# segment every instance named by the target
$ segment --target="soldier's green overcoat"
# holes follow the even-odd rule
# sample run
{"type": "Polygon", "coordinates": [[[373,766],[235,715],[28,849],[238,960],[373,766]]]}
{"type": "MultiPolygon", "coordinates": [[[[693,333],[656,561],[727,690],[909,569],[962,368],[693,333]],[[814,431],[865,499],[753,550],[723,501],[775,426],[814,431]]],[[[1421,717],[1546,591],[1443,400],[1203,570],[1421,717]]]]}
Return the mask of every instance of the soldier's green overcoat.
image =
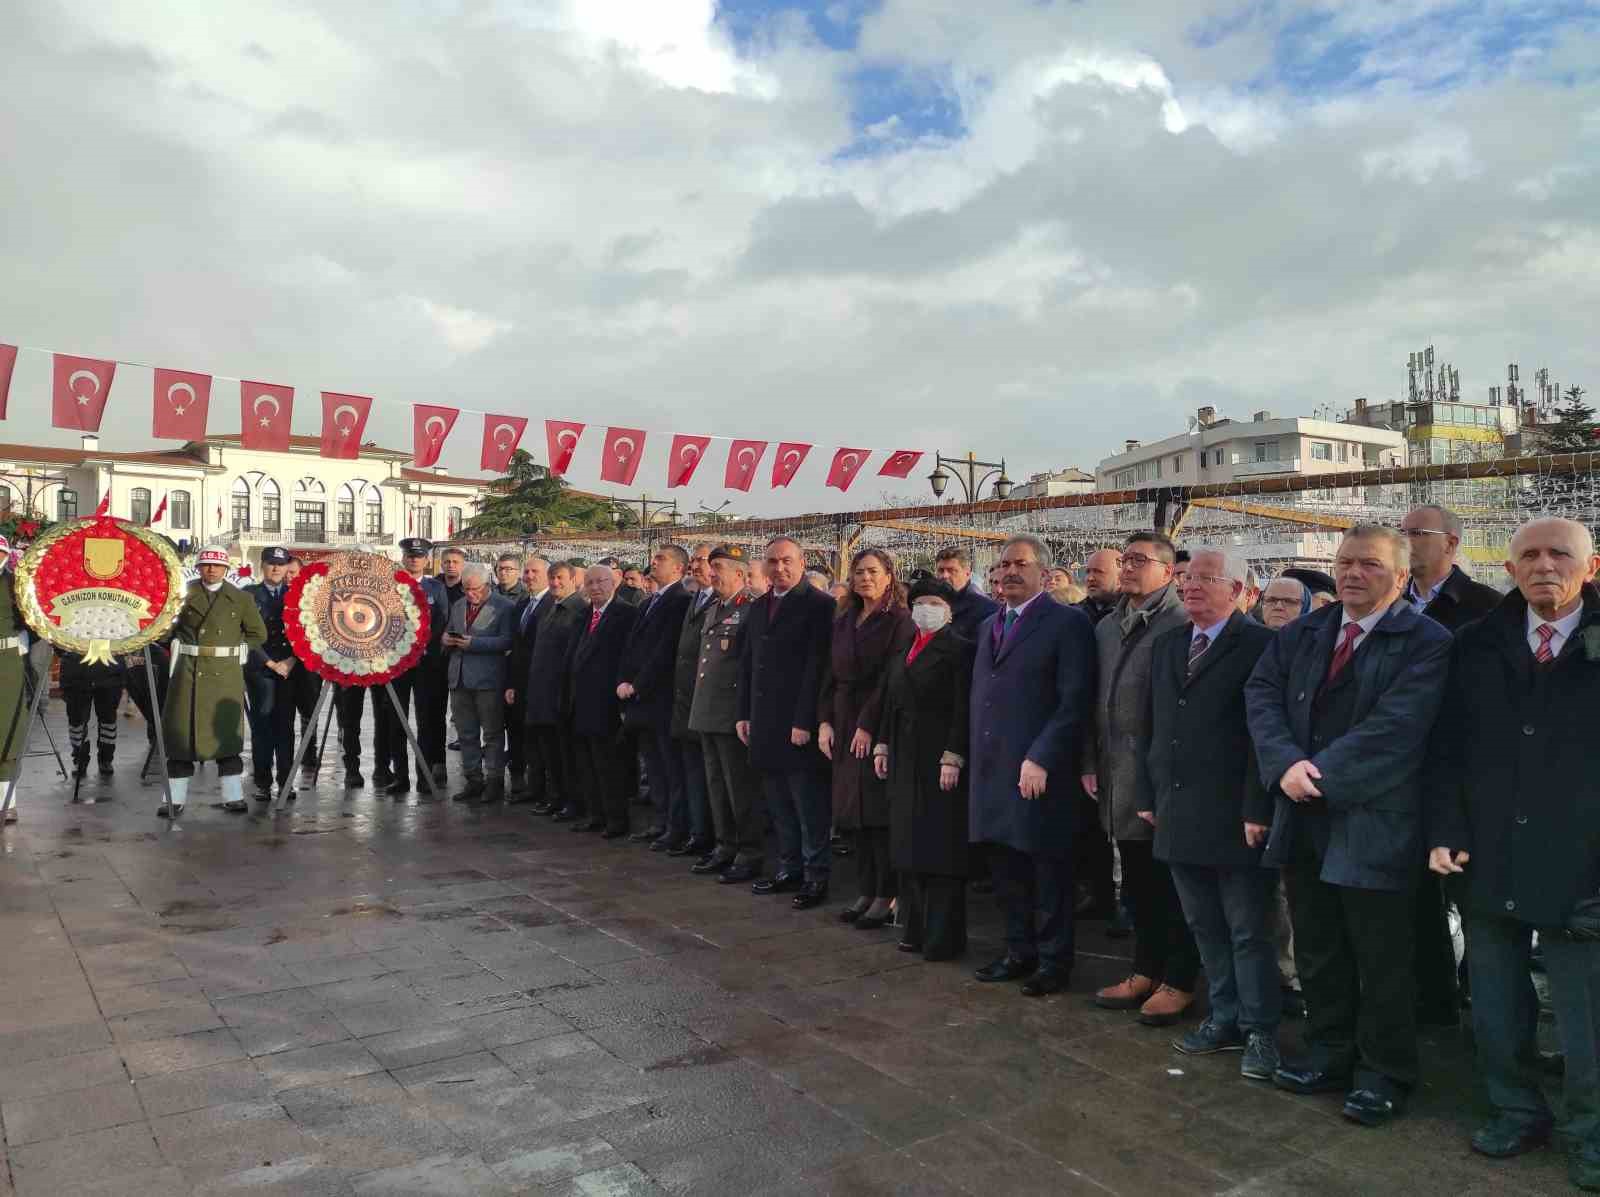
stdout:
{"type": "Polygon", "coordinates": [[[169,760],[213,760],[242,755],[244,747],[244,694],[242,654],[226,656],[192,656],[179,653],[179,643],[212,648],[258,647],[266,641],[267,631],[254,600],[227,581],[213,594],[197,581],[191,584],[175,625],[173,636],[173,672],[162,714],[165,746],[169,760]]]}
{"type": "MultiPolygon", "coordinates": [[[[25,656],[13,650],[0,651],[0,781],[14,777],[29,716],[24,695],[25,656]]],[[[15,602],[15,576],[8,570],[0,573],[0,638],[20,636],[26,629],[15,602]]]]}

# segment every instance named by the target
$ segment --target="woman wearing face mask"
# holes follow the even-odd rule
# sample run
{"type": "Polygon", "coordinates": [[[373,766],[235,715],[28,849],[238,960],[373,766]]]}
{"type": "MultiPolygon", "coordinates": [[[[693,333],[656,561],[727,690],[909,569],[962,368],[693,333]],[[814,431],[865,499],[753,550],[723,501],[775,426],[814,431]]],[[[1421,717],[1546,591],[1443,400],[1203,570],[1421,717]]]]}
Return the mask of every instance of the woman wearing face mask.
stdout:
{"type": "Polygon", "coordinates": [[[833,622],[830,654],[824,670],[819,701],[818,747],[832,762],[832,792],[834,827],[855,837],[861,895],[840,917],[862,930],[882,928],[892,920],[891,904],[896,895],[895,876],[889,862],[889,809],[884,785],[874,774],[871,752],[877,728],[883,676],[889,660],[904,653],[913,640],[913,629],[891,557],[880,549],[865,549],[855,554],[850,569],[851,592],[833,622]]]}
{"type": "Polygon", "coordinates": [[[876,776],[887,781],[891,811],[891,860],[900,877],[901,951],[919,952],[929,961],[958,958],[966,948],[965,878],[968,871],[968,786],[966,774],[969,696],[976,646],[949,627],[957,592],[940,579],[918,580],[910,591],[911,615],[916,631],[912,644],[890,662],[886,675],[879,736],[873,750],[876,776]]]}

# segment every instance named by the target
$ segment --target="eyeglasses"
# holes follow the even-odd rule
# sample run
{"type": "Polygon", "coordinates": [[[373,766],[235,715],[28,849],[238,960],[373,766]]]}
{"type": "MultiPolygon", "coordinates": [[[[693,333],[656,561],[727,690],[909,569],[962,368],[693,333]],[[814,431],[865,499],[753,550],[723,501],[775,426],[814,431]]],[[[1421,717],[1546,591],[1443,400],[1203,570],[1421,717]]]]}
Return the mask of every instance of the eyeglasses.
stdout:
{"type": "Polygon", "coordinates": [[[1413,539],[1428,536],[1447,536],[1452,535],[1446,531],[1422,528],[1403,528],[1399,531],[1407,537],[1413,539]]]}
{"type": "Polygon", "coordinates": [[[1192,572],[1186,575],[1188,583],[1192,584],[1215,585],[1229,585],[1235,580],[1220,576],[1206,575],[1199,575],[1192,572]]]}
{"type": "Polygon", "coordinates": [[[1125,553],[1121,560],[1121,569],[1133,568],[1137,570],[1151,564],[1161,563],[1158,558],[1152,557],[1137,553],[1125,553]]]}
{"type": "Polygon", "coordinates": [[[1302,600],[1297,598],[1279,597],[1269,597],[1262,600],[1263,606],[1280,607],[1298,607],[1302,605],[1302,600]]]}

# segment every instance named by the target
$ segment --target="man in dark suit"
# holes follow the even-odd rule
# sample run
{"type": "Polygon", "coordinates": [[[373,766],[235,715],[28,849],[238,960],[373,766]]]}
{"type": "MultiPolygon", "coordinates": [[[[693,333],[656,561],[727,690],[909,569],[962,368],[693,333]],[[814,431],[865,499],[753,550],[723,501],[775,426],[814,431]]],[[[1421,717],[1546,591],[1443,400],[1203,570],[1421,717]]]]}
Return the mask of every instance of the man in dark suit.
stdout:
{"type": "Polygon", "coordinates": [[[956,601],[952,608],[951,628],[964,638],[975,642],[978,628],[997,608],[997,604],[983,593],[974,583],[971,556],[966,547],[955,545],[939,549],[935,563],[935,574],[952,587],[956,594],[956,601]]]}
{"type": "Polygon", "coordinates": [[[401,725],[408,705],[415,704],[415,737],[426,759],[415,761],[419,789],[427,788],[420,779],[423,770],[428,770],[435,785],[445,784],[445,705],[447,693],[443,646],[443,637],[449,617],[450,604],[444,583],[426,573],[433,547],[429,540],[412,536],[401,540],[402,567],[416,581],[428,600],[430,616],[429,644],[420,661],[392,682],[399,709],[396,713],[393,703],[380,702],[381,724],[388,730],[379,740],[387,755],[378,762],[393,780],[382,792],[398,798],[411,790],[407,762],[408,740],[401,725]]]}
{"type": "Polygon", "coordinates": [[[1048,550],[1035,536],[1018,536],[1004,546],[997,570],[1006,606],[980,626],[971,700],[970,775],[970,839],[987,846],[997,896],[1006,924],[1006,953],[975,974],[980,981],[997,982],[1027,978],[1022,991],[1031,997],[1054,993],[1066,986],[1073,962],[1072,871],[1077,804],[1083,800],[1076,768],[1082,738],[1091,723],[1096,664],[1093,628],[1082,612],[1056,603],[1043,593],[1048,550]],[[1035,910],[1044,911],[1043,925],[1035,928],[1035,910]]]}
{"type": "Polygon", "coordinates": [[[1474,1150],[1502,1158],[1536,1147],[1552,1134],[1553,1116],[1542,1091],[1536,1035],[1540,1003],[1530,977],[1531,934],[1538,929],[1550,995],[1565,1056],[1565,1136],[1570,1150],[1569,1179],[1581,1189],[1600,1192],[1600,939],[1568,935],[1575,910],[1600,894],[1600,774],[1594,767],[1593,716],[1600,703],[1600,596],[1592,582],[1600,565],[1589,529],[1566,519],[1537,519],[1514,535],[1506,568],[1518,586],[1489,616],[1458,634],[1431,756],[1428,836],[1431,870],[1450,878],[1465,919],[1477,1055],[1495,1117],[1471,1137],[1474,1150]]]}
{"type": "Polygon", "coordinates": [[[1234,552],[1200,546],[1192,550],[1182,600],[1189,622],[1159,635],[1152,648],[1148,753],[1141,754],[1139,816],[1154,825],[1153,855],[1169,868],[1204,967],[1209,989],[1209,1015],[1197,1028],[1174,1041],[1174,1048],[1189,1055],[1242,1050],[1241,1075],[1270,1082],[1280,1061],[1277,1040],[1281,1001],[1273,931],[1278,875],[1259,864],[1271,807],[1253,763],[1244,700],[1244,686],[1274,633],[1235,609],[1249,568],[1234,552]]]}
{"type": "MultiPolygon", "coordinates": [[[[1502,597],[1499,591],[1470,579],[1456,562],[1463,528],[1457,515],[1442,506],[1427,504],[1412,509],[1400,524],[1410,544],[1411,574],[1405,596],[1417,609],[1453,634],[1496,608],[1502,597]]],[[[1415,907],[1417,1000],[1419,1024],[1451,1027],[1458,1024],[1460,1012],[1458,971],[1440,876],[1420,865],[1415,907]]]]}
{"type": "Polygon", "coordinates": [[[690,597],[682,581],[689,561],[686,549],[672,543],[655,549],[649,572],[658,589],[642,603],[622,655],[617,690],[624,726],[635,735],[650,783],[654,826],[632,836],[633,841],[650,843],[651,850],[664,852],[681,848],[690,835],[688,801],[682,757],[671,740],[673,704],[675,651],[690,597]]]}
{"type": "Polygon", "coordinates": [[[752,604],[743,635],[736,735],[749,747],[751,765],[762,774],[770,815],[779,839],[780,868],[772,877],[759,879],[751,889],[758,894],[797,892],[793,905],[804,910],[826,901],[831,866],[829,836],[831,821],[830,764],[816,746],[818,696],[824,662],[830,650],[834,600],[805,580],[803,552],[795,540],[782,536],[766,545],[766,571],[771,590],[752,604]]]}
{"type": "Polygon", "coordinates": [[[696,866],[713,861],[716,853],[716,836],[710,798],[710,782],[703,750],[703,736],[690,728],[690,714],[696,686],[702,625],[716,596],[712,588],[710,556],[714,546],[706,541],[692,546],[686,587],[691,597],[678,632],[675,646],[671,740],[682,760],[689,815],[690,838],[676,850],[669,850],[668,855],[693,856],[696,866]]]}
{"type": "Polygon", "coordinates": [[[522,580],[525,593],[517,602],[513,612],[514,636],[508,671],[506,697],[508,756],[510,767],[510,787],[506,798],[507,804],[533,803],[538,806],[545,801],[548,768],[540,744],[529,733],[527,721],[527,697],[530,683],[529,666],[541,623],[560,598],[550,592],[550,565],[543,557],[531,556],[523,563],[522,580]]]}
{"type": "Polygon", "coordinates": [[[451,798],[460,802],[497,801],[504,797],[503,724],[507,655],[512,643],[512,604],[493,592],[488,566],[473,562],[462,569],[463,596],[452,604],[449,622],[443,640],[452,711],[460,739],[464,787],[451,798]]]}
{"type": "Polygon", "coordinates": [[[550,568],[551,604],[542,617],[528,655],[528,665],[520,676],[525,680],[525,718],[530,738],[536,742],[546,763],[551,787],[543,802],[536,802],[533,813],[550,815],[555,822],[576,821],[574,829],[587,828],[588,805],[577,775],[568,678],[572,646],[588,620],[588,602],[579,588],[580,570],[564,561],[550,568]]]}
{"type": "Polygon", "coordinates": [[[580,825],[611,840],[629,834],[626,748],[622,735],[618,689],[623,652],[640,611],[616,597],[617,574],[607,566],[597,564],[586,571],[583,592],[590,610],[573,643],[568,675],[577,779],[589,802],[589,822],[580,825]]]}
{"type": "Polygon", "coordinates": [[[1285,871],[1299,974],[1309,1013],[1305,1059],[1284,1063],[1273,1078],[1280,1087],[1303,1094],[1348,1089],[1343,1113],[1363,1125],[1378,1126],[1400,1113],[1419,1076],[1413,967],[1413,889],[1420,855],[1420,781],[1425,745],[1440,706],[1451,635],[1402,599],[1408,573],[1408,540],[1392,528],[1357,524],[1343,537],[1334,568],[1339,601],[1296,620],[1276,633],[1246,687],[1249,723],[1262,778],[1276,801],[1264,862],[1285,871]]]}

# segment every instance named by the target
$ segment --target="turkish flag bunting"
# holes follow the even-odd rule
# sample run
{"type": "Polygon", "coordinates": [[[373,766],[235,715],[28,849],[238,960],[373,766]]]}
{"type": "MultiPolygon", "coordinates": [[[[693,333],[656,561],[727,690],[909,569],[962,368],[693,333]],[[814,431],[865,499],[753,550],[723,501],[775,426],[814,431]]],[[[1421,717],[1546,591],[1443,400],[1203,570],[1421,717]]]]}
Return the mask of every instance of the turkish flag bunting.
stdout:
{"type": "Polygon", "coordinates": [[[622,485],[632,485],[635,477],[646,438],[646,433],[639,429],[612,427],[607,430],[603,450],[601,472],[602,480],[622,485]]]}
{"type": "Polygon", "coordinates": [[[734,440],[731,445],[725,472],[725,488],[749,491],[754,480],[757,468],[767,446],[766,441],[734,440]]]}
{"type": "Polygon", "coordinates": [[[870,453],[870,450],[863,449],[841,448],[836,452],[824,485],[836,488],[842,491],[847,491],[870,453]]]}
{"type": "Polygon", "coordinates": [[[166,513],[168,505],[168,494],[164,494],[160,503],[151,517],[147,526],[153,526],[160,521],[166,513]]]}
{"type": "Polygon", "coordinates": [[[671,447],[667,477],[668,488],[680,487],[688,484],[700,463],[704,453],[710,442],[710,436],[674,435],[671,447]]]}
{"type": "Polygon", "coordinates": [[[16,346],[12,345],[0,344],[0,419],[5,419],[7,399],[18,351],[16,346]]]}
{"type": "Polygon", "coordinates": [[[362,437],[372,402],[370,397],[322,391],[323,417],[320,453],[324,457],[342,459],[354,459],[358,457],[362,437]]]}
{"type": "Polygon", "coordinates": [[[787,487],[811,450],[813,446],[805,443],[785,442],[778,446],[775,456],[771,480],[772,488],[787,487]]]}
{"type": "Polygon", "coordinates": [[[159,368],[154,370],[153,435],[158,438],[191,441],[205,439],[209,399],[212,378],[208,375],[159,368]]]}
{"type": "Polygon", "coordinates": [[[506,471],[525,431],[528,421],[526,417],[486,414],[484,418],[483,438],[480,459],[480,469],[501,473],[506,471]]]}
{"type": "Polygon", "coordinates": [[[438,462],[444,444],[461,411],[451,407],[415,404],[413,408],[414,443],[414,465],[418,468],[430,468],[438,462]]]}
{"type": "Polygon", "coordinates": [[[553,420],[545,420],[549,469],[553,476],[562,476],[570,466],[572,457],[585,426],[581,423],[553,420]]]}
{"type": "Polygon", "coordinates": [[[907,450],[899,450],[890,455],[878,472],[879,476],[889,476],[903,479],[907,477],[924,455],[923,451],[907,450]]]}
{"type": "Polygon", "coordinates": [[[109,488],[94,512],[95,517],[103,517],[109,514],[111,495],[109,488]]]}
{"type": "Polygon", "coordinates": [[[53,360],[52,426],[88,432],[98,432],[116,367],[116,362],[55,354],[53,360]]]}
{"type": "Polygon", "coordinates": [[[294,391],[291,387],[241,380],[241,447],[245,449],[284,452],[289,449],[294,391]]]}

